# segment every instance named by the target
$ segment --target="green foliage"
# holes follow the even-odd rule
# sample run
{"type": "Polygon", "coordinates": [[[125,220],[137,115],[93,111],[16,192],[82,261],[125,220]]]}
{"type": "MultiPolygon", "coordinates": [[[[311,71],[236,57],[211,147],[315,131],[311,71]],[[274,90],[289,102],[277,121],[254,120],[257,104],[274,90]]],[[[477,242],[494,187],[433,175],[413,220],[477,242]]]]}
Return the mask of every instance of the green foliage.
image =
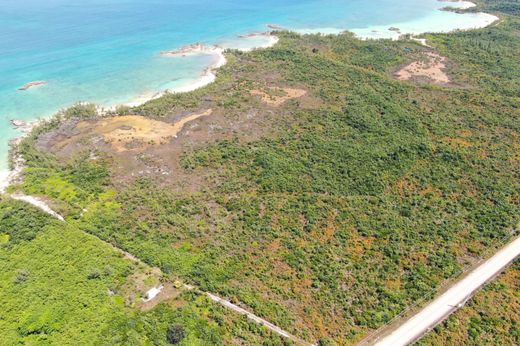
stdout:
{"type": "Polygon", "coordinates": [[[57,205],[57,209],[64,214],[69,215],[77,215],[91,201],[97,199],[99,195],[105,191],[109,182],[109,175],[107,162],[100,160],[90,160],[84,157],[80,157],[72,160],[68,165],[56,165],[54,169],[50,170],[47,168],[33,167],[26,168],[24,172],[24,180],[21,187],[25,193],[32,195],[40,195],[47,196],[59,201],[65,202],[57,205]]]}
{"type": "Polygon", "coordinates": [[[8,244],[15,244],[24,241],[28,241],[34,239],[38,233],[44,230],[47,226],[55,223],[48,215],[28,204],[20,201],[4,199],[0,203],[0,232],[3,241],[0,241],[0,248],[8,244]]]}
{"type": "Polygon", "coordinates": [[[487,11],[502,13],[519,16],[520,14],[520,3],[515,0],[477,0],[480,9],[487,11]]]}
{"type": "Polygon", "coordinates": [[[23,270],[23,269],[17,271],[14,281],[15,284],[20,284],[25,282],[29,277],[29,273],[27,270],[23,270]]]}
{"type": "Polygon", "coordinates": [[[281,337],[271,334],[266,328],[230,312],[220,305],[210,302],[208,298],[193,292],[186,292],[182,295],[170,301],[170,304],[161,304],[149,312],[138,312],[132,315],[121,316],[111,322],[109,327],[103,331],[103,345],[132,345],[149,344],[166,346],[173,344],[185,346],[224,345],[234,344],[238,340],[238,344],[257,345],[261,344],[282,346],[291,344],[283,341],[281,337]]]}
{"type": "Polygon", "coordinates": [[[85,345],[94,343],[100,335],[100,330],[115,317],[124,313],[124,307],[116,302],[115,296],[108,296],[108,289],[116,287],[122,283],[131,270],[130,264],[111,248],[94,237],[85,234],[72,227],[56,222],[39,211],[20,202],[6,200],[0,203],[3,216],[0,220],[2,231],[13,229],[10,247],[0,247],[0,295],[2,299],[2,308],[0,312],[1,343],[6,345],[23,344],[85,345]],[[91,268],[108,266],[112,268],[112,273],[102,275],[96,280],[87,280],[91,268]]]}
{"type": "Polygon", "coordinates": [[[98,115],[97,109],[95,104],[86,103],[88,104],[80,103],[82,104],[77,104],[73,106],[66,109],[59,114],[65,119],[72,118],[92,118],[98,115]]]}
{"type": "Polygon", "coordinates": [[[170,325],[168,328],[166,336],[168,342],[175,345],[176,344],[180,343],[185,337],[185,331],[183,327],[179,325],[170,325]]]}

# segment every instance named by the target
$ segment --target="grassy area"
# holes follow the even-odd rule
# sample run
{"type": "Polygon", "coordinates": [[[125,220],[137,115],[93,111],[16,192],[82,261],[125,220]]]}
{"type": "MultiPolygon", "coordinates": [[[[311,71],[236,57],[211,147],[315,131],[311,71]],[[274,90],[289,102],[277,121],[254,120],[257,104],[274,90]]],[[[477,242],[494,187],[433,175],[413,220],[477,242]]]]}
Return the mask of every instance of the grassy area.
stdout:
{"type": "Polygon", "coordinates": [[[466,306],[455,313],[446,321],[437,327],[416,344],[420,345],[446,345],[450,344],[457,345],[515,345],[520,343],[520,317],[518,313],[520,306],[520,263],[518,261],[495,281],[487,286],[468,302],[466,306]]]}
{"type": "Polygon", "coordinates": [[[0,233],[7,236],[0,246],[0,295],[2,299],[2,308],[0,312],[0,327],[2,331],[2,344],[11,345],[20,343],[33,345],[68,344],[86,345],[99,338],[101,329],[106,328],[112,318],[124,314],[124,306],[118,296],[109,296],[108,290],[117,288],[134,269],[132,264],[124,259],[110,247],[92,236],[53,220],[41,212],[21,202],[3,200],[0,204],[0,233]]]}
{"type": "Polygon", "coordinates": [[[130,261],[110,246],[72,226],[60,222],[24,203],[5,199],[0,202],[0,294],[2,301],[0,315],[1,345],[23,344],[28,345],[168,345],[167,330],[172,326],[178,326],[182,331],[179,345],[206,345],[257,344],[265,341],[272,345],[286,345],[280,337],[271,335],[266,329],[210,302],[205,296],[194,293],[184,293],[150,311],[140,311],[136,306],[136,301],[128,301],[128,295],[137,293],[137,301],[143,292],[129,292],[128,285],[134,275],[147,272],[147,268],[130,261]]]}
{"type": "MultiPolygon", "coordinates": [[[[226,114],[229,123],[250,110],[272,114],[272,129],[264,138],[251,140],[236,132],[230,138],[189,146],[177,159],[189,179],[158,187],[154,180],[143,178],[115,186],[109,159],[101,162],[76,157],[65,163],[34,148],[35,134],[21,146],[30,167],[20,188],[29,193],[49,196],[75,227],[117,245],[167,273],[244,304],[262,316],[308,340],[342,344],[352,343],[385,323],[420,298],[431,296],[444,281],[457,275],[463,266],[481,256],[488,248],[499,244],[519,221],[519,136],[520,50],[520,20],[514,16],[515,3],[488,1],[489,8],[500,12],[501,24],[486,29],[452,34],[427,35],[428,42],[451,61],[450,75],[459,87],[447,88],[398,82],[391,77],[396,66],[412,60],[427,49],[412,41],[360,41],[347,34],[336,36],[303,36],[279,32],[281,42],[273,48],[249,53],[229,52],[229,64],[219,71],[217,82],[193,93],[164,96],[131,111],[139,115],[164,117],[205,105],[226,114]],[[249,93],[259,85],[296,87],[309,91],[308,101],[290,100],[278,109],[267,108],[249,93]],[[197,191],[184,188],[192,179],[200,185],[197,191]]],[[[130,323],[142,331],[151,330],[148,317],[165,314],[185,325],[185,315],[205,315],[205,308],[180,310],[161,308],[130,323]]],[[[160,322],[156,329],[164,332],[166,325],[160,322]]]]}

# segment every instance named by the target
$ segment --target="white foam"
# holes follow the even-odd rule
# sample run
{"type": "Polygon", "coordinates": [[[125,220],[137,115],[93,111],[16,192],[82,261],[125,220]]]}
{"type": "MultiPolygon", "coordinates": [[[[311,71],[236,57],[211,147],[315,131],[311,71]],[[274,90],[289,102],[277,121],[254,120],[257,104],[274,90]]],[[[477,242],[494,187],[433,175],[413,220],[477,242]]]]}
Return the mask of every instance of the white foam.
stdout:
{"type": "Polygon", "coordinates": [[[447,5],[444,7],[459,9],[468,9],[474,7],[476,7],[476,4],[472,2],[468,1],[445,1],[439,0],[440,3],[443,3],[447,5]]]}
{"type": "MultiPolygon", "coordinates": [[[[364,28],[356,28],[348,30],[361,39],[397,39],[404,34],[418,35],[426,32],[439,33],[445,33],[457,30],[466,30],[483,28],[500,19],[493,15],[481,12],[471,13],[458,13],[440,10],[447,7],[459,9],[464,9],[475,7],[474,3],[467,1],[442,1],[442,6],[427,17],[411,21],[380,26],[375,26],[364,28]]],[[[192,52],[184,53],[184,55],[203,54],[216,55],[216,62],[207,68],[200,77],[185,85],[171,88],[161,92],[151,92],[140,95],[128,103],[98,108],[100,114],[115,110],[119,106],[135,107],[162,96],[167,92],[178,93],[189,92],[205,86],[215,81],[216,77],[215,71],[227,63],[224,53],[224,48],[215,46],[216,47],[203,47],[192,52]]],[[[244,51],[249,51],[255,48],[266,48],[278,43],[278,37],[267,33],[263,34],[246,36],[237,41],[231,42],[223,46],[244,51]]],[[[324,27],[325,28],[299,29],[294,31],[303,34],[338,34],[347,30],[336,28],[324,27]]],[[[0,171],[0,191],[5,191],[11,180],[21,172],[10,172],[0,171]]]]}

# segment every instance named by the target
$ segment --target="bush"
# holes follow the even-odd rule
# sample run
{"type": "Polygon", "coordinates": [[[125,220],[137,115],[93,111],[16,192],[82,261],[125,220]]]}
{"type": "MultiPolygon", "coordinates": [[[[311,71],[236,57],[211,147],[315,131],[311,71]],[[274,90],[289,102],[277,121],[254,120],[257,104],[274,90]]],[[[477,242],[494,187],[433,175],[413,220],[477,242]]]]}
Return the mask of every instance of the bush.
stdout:
{"type": "Polygon", "coordinates": [[[101,271],[99,269],[95,268],[96,269],[91,270],[87,277],[90,280],[95,279],[99,279],[101,276],[101,271]]]}
{"type": "Polygon", "coordinates": [[[25,282],[29,277],[29,272],[26,270],[19,270],[16,274],[14,281],[15,284],[20,284],[25,282]]]}

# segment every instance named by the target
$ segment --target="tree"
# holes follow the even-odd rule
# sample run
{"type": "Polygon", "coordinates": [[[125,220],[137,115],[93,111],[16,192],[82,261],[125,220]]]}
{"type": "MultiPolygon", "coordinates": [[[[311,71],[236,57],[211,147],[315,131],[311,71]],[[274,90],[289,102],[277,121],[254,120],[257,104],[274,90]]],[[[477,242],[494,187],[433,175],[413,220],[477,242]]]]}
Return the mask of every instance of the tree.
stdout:
{"type": "Polygon", "coordinates": [[[181,342],[185,337],[186,335],[185,331],[183,327],[179,325],[170,325],[167,332],[167,341],[171,344],[177,344],[181,342]]]}

